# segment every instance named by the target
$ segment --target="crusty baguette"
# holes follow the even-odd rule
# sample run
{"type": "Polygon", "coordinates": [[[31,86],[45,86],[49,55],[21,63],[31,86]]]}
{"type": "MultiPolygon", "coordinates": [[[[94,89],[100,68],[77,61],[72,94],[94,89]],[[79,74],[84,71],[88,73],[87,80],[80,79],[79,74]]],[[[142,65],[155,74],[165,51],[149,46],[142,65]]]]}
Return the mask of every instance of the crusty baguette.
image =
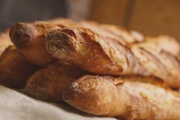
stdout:
{"type": "Polygon", "coordinates": [[[25,87],[26,82],[29,77],[38,69],[40,68],[38,67],[27,60],[25,56],[18,50],[13,46],[9,46],[3,53],[1,57],[0,55],[0,84],[3,85],[14,88],[21,88],[25,87]]]}
{"type": "Polygon", "coordinates": [[[38,99],[43,100],[50,102],[57,102],[62,101],[62,89],[67,85],[74,81],[76,79],[83,76],[86,73],[80,69],[73,66],[68,65],[64,65],[57,63],[59,64],[52,64],[45,67],[37,71],[28,79],[25,89],[26,93],[38,99]]]}
{"type": "Polygon", "coordinates": [[[137,74],[145,76],[153,76],[158,77],[162,79],[168,83],[173,87],[180,87],[180,74],[178,74],[180,71],[180,66],[179,68],[180,63],[176,57],[180,52],[180,46],[178,42],[170,37],[160,36],[153,40],[147,40],[144,42],[137,44],[130,44],[130,46],[124,45],[119,41],[112,39],[111,37],[103,36],[103,34],[98,34],[86,28],[78,27],[73,28],[67,28],[54,30],[49,33],[47,37],[46,43],[47,49],[52,55],[62,61],[66,61],[72,64],[77,65],[83,69],[98,74],[123,75],[137,75],[137,74]],[[171,49],[167,48],[167,45],[171,45],[171,49]],[[166,62],[162,63],[165,58],[166,62]],[[170,70],[174,68],[173,72],[170,70]]]}
{"type": "Polygon", "coordinates": [[[61,28],[69,26],[82,26],[90,29],[101,34],[112,37],[113,38],[116,40],[121,41],[121,43],[125,44],[129,44],[135,42],[135,38],[129,33],[124,29],[116,26],[110,25],[100,24],[92,22],[85,21],[78,23],[70,20],[68,19],[59,18],[51,20],[50,20],[46,22],[39,21],[30,23],[18,23],[11,27],[10,34],[11,39],[12,41],[18,49],[20,49],[29,60],[34,63],[38,65],[44,65],[52,61],[54,59],[53,58],[46,50],[44,44],[45,37],[48,32],[54,29],[61,28]],[[39,60],[40,58],[44,58],[44,60],[39,60]],[[37,46],[39,47],[34,47],[37,46]]]}
{"type": "Polygon", "coordinates": [[[100,24],[92,22],[84,21],[79,23],[77,22],[72,21],[68,19],[58,18],[59,19],[55,19],[48,21],[44,22],[40,21],[29,23],[18,23],[11,27],[10,32],[10,36],[12,41],[17,48],[21,50],[21,51],[27,58],[29,60],[35,64],[42,66],[47,64],[50,63],[56,59],[50,55],[47,51],[45,47],[45,38],[47,33],[55,29],[61,29],[64,27],[73,26],[75,27],[82,26],[92,30],[107,37],[111,37],[111,38],[121,42],[121,43],[125,45],[130,44],[136,42],[136,39],[129,33],[124,29],[116,26],[110,25],[100,24]]]}
{"type": "Polygon", "coordinates": [[[105,116],[115,117],[125,119],[141,119],[160,120],[166,119],[170,120],[180,119],[180,94],[177,92],[161,87],[156,84],[149,83],[148,81],[151,81],[152,78],[136,78],[132,78],[128,77],[124,78],[123,77],[119,78],[115,78],[108,76],[109,77],[97,76],[84,76],[74,82],[63,90],[63,100],[69,104],[75,107],[80,110],[91,114],[105,116]]]}
{"type": "Polygon", "coordinates": [[[77,27],[75,28],[67,28],[63,29],[55,30],[52,31],[48,34],[46,43],[47,49],[53,56],[59,58],[60,60],[69,62],[69,63],[77,65],[83,69],[99,74],[115,74],[113,75],[128,74],[133,72],[136,74],[140,73],[146,75],[147,73],[140,65],[129,48],[117,41],[109,37],[105,37],[101,36],[90,30],[86,28],[81,27],[77,27]]]}

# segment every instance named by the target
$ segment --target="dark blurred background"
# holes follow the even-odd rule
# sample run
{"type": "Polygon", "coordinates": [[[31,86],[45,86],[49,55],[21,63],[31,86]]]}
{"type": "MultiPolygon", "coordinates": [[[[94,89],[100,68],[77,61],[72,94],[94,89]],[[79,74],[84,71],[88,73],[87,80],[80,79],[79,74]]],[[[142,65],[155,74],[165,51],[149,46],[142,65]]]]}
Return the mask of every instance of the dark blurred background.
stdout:
{"type": "Polygon", "coordinates": [[[136,30],[146,35],[156,35],[163,34],[173,36],[177,38],[180,42],[180,0],[0,0],[0,31],[2,31],[6,28],[17,22],[23,21],[45,20],[57,17],[66,17],[77,21],[86,19],[89,20],[93,20],[98,22],[114,24],[123,26],[130,30],[136,30]]]}
{"type": "Polygon", "coordinates": [[[0,31],[2,31],[7,27],[8,27],[17,22],[28,21],[41,20],[45,20],[57,17],[66,17],[66,9],[67,11],[65,0],[0,0],[0,31]]]}

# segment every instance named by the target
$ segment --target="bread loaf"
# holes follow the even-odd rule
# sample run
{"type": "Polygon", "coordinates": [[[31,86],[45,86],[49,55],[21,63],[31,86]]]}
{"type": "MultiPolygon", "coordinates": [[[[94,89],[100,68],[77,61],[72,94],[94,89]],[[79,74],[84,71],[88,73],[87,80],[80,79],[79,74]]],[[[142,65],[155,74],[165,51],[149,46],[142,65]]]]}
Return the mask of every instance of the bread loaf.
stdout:
{"type": "Polygon", "coordinates": [[[0,84],[3,85],[14,88],[24,88],[28,78],[37,70],[39,69],[39,67],[28,61],[24,55],[18,50],[13,46],[9,46],[3,53],[1,57],[0,55],[0,84]]]}
{"type": "Polygon", "coordinates": [[[65,89],[63,91],[63,99],[69,104],[75,107],[80,110],[91,114],[103,116],[107,116],[120,118],[125,119],[151,119],[155,120],[166,119],[180,119],[180,94],[173,91],[167,88],[162,87],[155,83],[151,83],[153,80],[153,78],[135,77],[127,77],[115,78],[108,76],[109,77],[101,76],[84,76],[74,82],[65,89]]]}
{"type": "Polygon", "coordinates": [[[55,63],[50,65],[49,65],[37,71],[28,79],[25,89],[26,93],[38,99],[43,100],[50,102],[58,102],[62,101],[62,90],[65,86],[69,84],[78,78],[83,76],[86,72],[76,67],[69,65],[63,65],[59,63],[55,63]]]}
{"type": "Polygon", "coordinates": [[[76,27],[74,28],[66,28],[54,30],[49,33],[47,37],[46,42],[47,49],[53,56],[57,58],[61,61],[65,61],[71,64],[77,65],[78,66],[85,70],[92,72],[96,74],[123,75],[132,75],[153,76],[157,77],[167,82],[171,86],[176,88],[180,86],[180,74],[178,74],[180,71],[180,63],[177,57],[180,53],[180,46],[178,42],[171,37],[161,36],[158,37],[154,40],[144,40],[146,41],[141,43],[135,44],[131,44],[125,45],[119,41],[116,40],[109,36],[109,37],[102,34],[99,34],[89,29],[81,27],[76,27]],[[170,44],[172,49],[168,48],[170,44]],[[172,71],[170,70],[175,69],[172,71]]]}

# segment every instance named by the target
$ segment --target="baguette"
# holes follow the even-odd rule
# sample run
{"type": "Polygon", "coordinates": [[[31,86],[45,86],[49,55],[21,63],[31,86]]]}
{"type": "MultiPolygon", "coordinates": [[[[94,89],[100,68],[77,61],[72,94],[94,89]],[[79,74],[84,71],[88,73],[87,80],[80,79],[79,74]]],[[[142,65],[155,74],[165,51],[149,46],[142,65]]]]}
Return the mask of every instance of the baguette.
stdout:
{"type": "Polygon", "coordinates": [[[83,69],[98,74],[110,74],[114,75],[127,74],[134,72],[136,74],[140,73],[146,75],[147,73],[139,63],[132,53],[129,48],[117,41],[109,37],[105,37],[101,36],[90,30],[86,28],[81,27],[77,27],[75,28],[69,28],[54,30],[49,33],[47,37],[46,42],[47,50],[55,57],[61,60],[62,61],[66,61],[70,63],[70,64],[74,64],[77,65],[83,69]],[[136,69],[138,70],[133,70],[136,69]]]}
{"type": "Polygon", "coordinates": [[[69,104],[82,111],[92,114],[96,115],[114,117],[124,119],[150,119],[154,120],[171,119],[180,119],[180,94],[167,88],[162,87],[157,84],[148,83],[152,81],[152,78],[142,78],[144,77],[135,78],[127,77],[115,78],[108,76],[107,77],[103,76],[89,76],[87,75],[77,80],[63,90],[63,100],[69,104]]]}
{"type": "Polygon", "coordinates": [[[14,88],[24,88],[28,78],[38,69],[40,68],[38,67],[32,63],[28,61],[24,55],[18,50],[13,46],[9,46],[3,53],[1,57],[0,55],[0,84],[3,85],[14,88]]]}
{"type": "Polygon", "coordinates": [[[10,32],[10,37],[12,41],[17,48],[21,50],[22,53],[26,56],[28,60],[35,64],[42,66],[43,66],[56,60],[55,59],[55,58],[47,52],[45,45],[45,38],[47,33],[55,29],[61,29],[65,27],[77,27],[82,26],[89,29],[93,30],[98,33],[104,35],[108,37],[109,36],[125,45],[135,42],[135,38],[129,33],[124,29],[122,28],[111,25],[107,25],[99,24],[92,22],[85,21],[78,23],[67,19],[57,18],[59,19],[55,19],[48,21],[44,22],[40,21],[29,23],[18,23],[11,27],[10,32]]]}
{"type": "Polygon", "coordinates": [[[46,42],[47,49],[53,56],[57,58],[61,61],[65,61],[71,64],[76,65],[85,70],[98,74],[121,75],[132,75],[153,76],[157,77],[167,82],[171,86],[176,88],[180,86],[180,74],[178,74],[180,71],[180,62],[176,58],[180,52],[180,46],[178,42],[170,37],[166,37],[160,36],[155,39],[157,40],[147,40],[144,42],[136,44],[130,44],[130,46],[121,44],[121,42],[114,39],[110,37],[104,36],[102,34],[98,34],[86,28],[80,27],[73,28],[67,28],[54,30],[49,33],[47,37],[46,42]],[[167,48],[169,44],[174,49],[167,48]],[[169,71],[174,68],[175,66],[175,71],[169,71]],[[167,60],[163,63],[164,58],[167,60]]]}
{"type": "Polygon", "coordinates": [[[85,72],[78,68],[68,65],[64,65],[57,63],[56,64],[52,64],[45,67],[37,71],[28,79],[25,89],[26,93],[38,99],[50,102],[57,102],[62,101],[62,89],[67,85],[74,81],[76,79],[83,76],[85,73],[85,72]]]}

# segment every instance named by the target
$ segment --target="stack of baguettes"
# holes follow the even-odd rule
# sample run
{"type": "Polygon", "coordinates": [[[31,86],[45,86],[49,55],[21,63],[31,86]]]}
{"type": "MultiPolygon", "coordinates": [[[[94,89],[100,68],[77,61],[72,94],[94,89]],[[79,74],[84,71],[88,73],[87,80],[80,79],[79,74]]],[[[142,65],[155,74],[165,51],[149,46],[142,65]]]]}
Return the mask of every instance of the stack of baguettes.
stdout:
{"type": "Polygon", "coordinates": [[[8,47],[0,57],[0,76],[1,74],[0,83],[10,87],[24,88],[29,95],[42,100],[53,102],[63,101],[80,110],[94,115],[107,116],[125,119],[180,119],[180,92],[176,89],[180,88],[180,44],[173,38],[168,36],[144,37],[140,34],[136,32],[128,32],[124,29],[117,26],[84,21],[82,22],[76,22],[66,19],[56,19],[45,22],[39,21],[31,23],[18,23],[11,27],[9,34],[12,42],[15,45],[8,47]]]}

